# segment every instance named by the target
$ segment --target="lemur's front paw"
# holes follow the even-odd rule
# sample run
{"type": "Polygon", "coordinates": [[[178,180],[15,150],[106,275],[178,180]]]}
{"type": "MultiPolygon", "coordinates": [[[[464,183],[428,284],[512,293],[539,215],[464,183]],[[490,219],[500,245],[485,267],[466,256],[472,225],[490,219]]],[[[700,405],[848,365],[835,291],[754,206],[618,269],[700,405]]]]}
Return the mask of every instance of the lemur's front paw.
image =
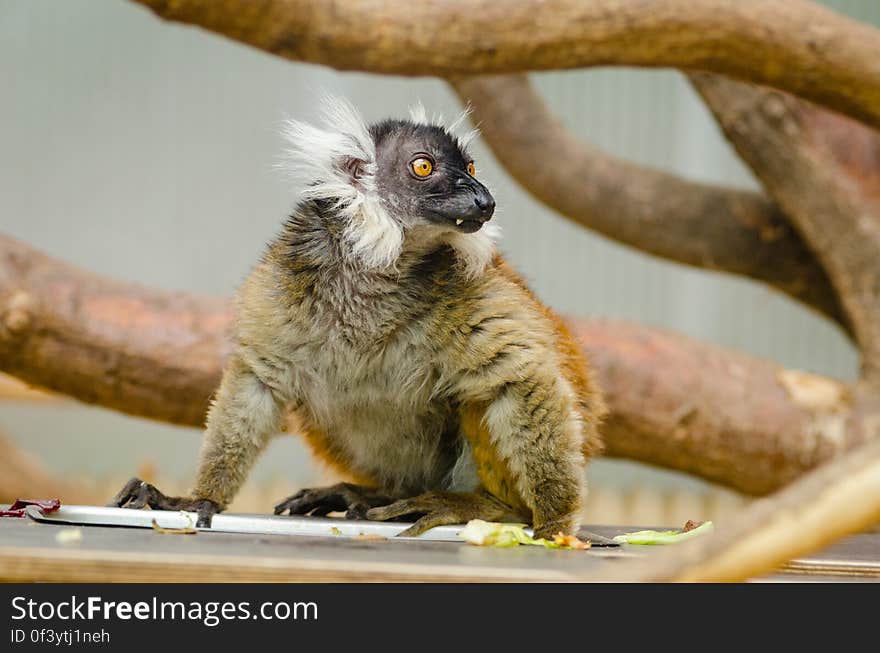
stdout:
{"type": "Polygon", "coordinates": [[[571,516],[566,516],[548,522],[535,524],[534,531],[534,537],[539,539],[542,538],[549,540],[553,540],[554,536],[559,534],[566,535],[577,535],[578,527],[577,521],[571,516]]]}
{"type": "Polygon", "coordinates": [[[473,519],[481,519],[489,521],[521,521],[522,517],[511,508],[493,496],[482,493],[429,492],[407,499],[397,501],[389,505],[368,510],[366,514],[368,519],[383,521],[391,520],[410,515],[423,515],[409,528],[401,532],[397,536],[414,537],[436,526],[455,524],[463,524],[473,519]]]}
{"type": "Polygon", "coordinates": [[[389,504],[394,499],[373,489],[348,483],[340,483],[326,488],[304,489],[289,497],[275,506],[274,514],[279,515],[287,512],[291,515],[303,515],[324,516],[331,512],[344,511],[346,519],[365,519],[367,511],[373,507],[389,504]]]}
{"type": "Polygon", "coordinates": [[[196,512],[198,516],[197,527],[210,528],[213,515],[221,511],[220,506],[212,501],[205,499],[197,499],[190,497],[169,497],[160,492],[156,487],[137,478],[131,478],[108,505],[112,507],[122,507],[136,509],[140,509],[148,506],[152,509],[163,510],[182,510],[196,512]]]}

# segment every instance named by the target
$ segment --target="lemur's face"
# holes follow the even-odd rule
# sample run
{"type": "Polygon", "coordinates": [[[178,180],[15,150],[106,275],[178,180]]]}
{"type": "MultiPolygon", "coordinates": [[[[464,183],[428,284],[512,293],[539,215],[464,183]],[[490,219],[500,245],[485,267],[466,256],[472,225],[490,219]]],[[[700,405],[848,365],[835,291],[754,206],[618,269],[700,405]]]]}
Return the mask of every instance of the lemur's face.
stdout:
{"type": "Polygon", "coordinates": [[[465,149],[441,127],[401,121],[385,121],[370,128],[375,141],[377,164],[376,181],[380,195],[392,210],[425,223],[467,233],[477,232],[492,216],[495,208],[495,200],[486,187],[477,180],[473,162],[465,149]]]}

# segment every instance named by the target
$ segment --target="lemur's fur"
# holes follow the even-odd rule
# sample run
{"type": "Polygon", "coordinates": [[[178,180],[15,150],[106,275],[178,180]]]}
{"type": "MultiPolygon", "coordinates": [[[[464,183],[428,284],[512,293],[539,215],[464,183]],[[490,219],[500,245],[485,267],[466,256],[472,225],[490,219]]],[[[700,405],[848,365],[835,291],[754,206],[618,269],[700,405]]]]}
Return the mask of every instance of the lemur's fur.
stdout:
{"type": "Polygon", "coordinates": [[[452,154],[434,162],[455,184],[487,192],[483,186],[451,169],[469,162],[466,142],[448,128],[429,122],[421,109],[408,121],[386,121],[369,127],[345,102],[332,101],[320,127],[292,121],[285,130],[290,149],[284,166],[304,189],[302,201],[238,291],[233,332],[236,345],[211,408],[192,497],[171,498],[134,479],[116,500],[121,505],[198,509],[205,519],[231,502],[258,456],[289,414],[314,453],[357,483],[303,491],[279,504],[275,512],[324,514],[347,509],[349,516],[388,519],[408,515],[425,515],[407,534],[474,518],[533,522],[538,536],[575,532],[582,500],[585,461],[601,449],[597,426],[605,408],[580,349],[560,319],[541,303],[495,250],[496,228],[481,222],[491,217],[491,207],[464,232],[460,221],[412,214],[404,194],[393,191],[396,178],[417,190],[424,187],[397,175],[377,174],[378,168],[408,161],[412,153],[393,151],[411,140],[452,154]]]}

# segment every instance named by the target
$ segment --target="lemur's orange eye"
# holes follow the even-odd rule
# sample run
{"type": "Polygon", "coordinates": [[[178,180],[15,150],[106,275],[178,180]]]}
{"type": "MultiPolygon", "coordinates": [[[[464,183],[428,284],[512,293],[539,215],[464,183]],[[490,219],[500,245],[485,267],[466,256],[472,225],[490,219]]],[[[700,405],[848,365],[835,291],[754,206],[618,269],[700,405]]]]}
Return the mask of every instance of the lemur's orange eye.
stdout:
{"type": "Polygon", "coordinates": [[[467,171],[470,176],[475,176],[475,167],[473,163],[474,162],[471,162],[467,164],[467,171]]]}
{"type": "Polygon", "coordinates": [[[433,172],[433,165],[429,159],[421,157],[411,161],[411,166],[414,173],[419,177],[427,177],[433,172]]]}

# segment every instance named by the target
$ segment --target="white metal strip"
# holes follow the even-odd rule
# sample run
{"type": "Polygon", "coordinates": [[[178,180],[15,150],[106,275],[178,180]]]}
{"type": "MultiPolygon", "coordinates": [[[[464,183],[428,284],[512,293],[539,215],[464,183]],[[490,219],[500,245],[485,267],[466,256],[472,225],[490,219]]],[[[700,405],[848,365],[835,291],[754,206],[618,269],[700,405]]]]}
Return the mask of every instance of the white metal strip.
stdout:
{"type": "MultiPolygon", "coordinates": [[[[314,536],[337,536],[353,538],[360,536],[370,536],[393,537],[410,526],[410,523],[336,519],[324,517],[310,517],[232,514],[221,513],[213,516],[211,529],[197,529],[203,531],[257,534],[272,534],[314,536]]],[[[29,517],[39,522],[147,528],[151,528],[154,519],[161,528],[180,528],[195,527],[197,513],[181,511],[141,510],[122,508],[76,505],[65,505],[53,513],[44,513],[36,506],[28,506],[25,511],[29,517]]],[[[462,542],[458,536],[461,526],[438,526],[415,538],[400,538],[438,541],[462,542]]]]}

